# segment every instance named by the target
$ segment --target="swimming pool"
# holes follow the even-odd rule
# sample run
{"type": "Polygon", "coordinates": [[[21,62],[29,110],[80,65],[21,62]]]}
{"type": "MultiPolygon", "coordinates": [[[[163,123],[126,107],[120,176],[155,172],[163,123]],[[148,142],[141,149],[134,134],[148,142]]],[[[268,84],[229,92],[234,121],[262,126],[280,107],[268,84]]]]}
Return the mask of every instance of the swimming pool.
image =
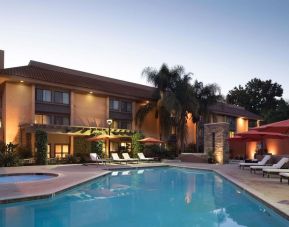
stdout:
{"type": "Polygon", "coordinates": [[[150,169],[118,171],[58,195],[50,199],[37,200],[4,205],[0,205],[0,226],[51,226],[55,227],[62,226],[103,226],[107,227],[118,226],[131,227],[143,226],[147,227],[160,226],[168,227],[197,226],[275,226],[289,226],[289,222],[256,200],[222,177],[212,172],[177,168],[163,167],[150,169]]]}
{"type": "Polygon", "coordinates": [[[3,183],[14,183],[25,182],[38,181],[52,178],[57,176],[56,174],[42,173],[18,173],[14,174],[1,174],[0,177],[0,184],[3,183]]]}

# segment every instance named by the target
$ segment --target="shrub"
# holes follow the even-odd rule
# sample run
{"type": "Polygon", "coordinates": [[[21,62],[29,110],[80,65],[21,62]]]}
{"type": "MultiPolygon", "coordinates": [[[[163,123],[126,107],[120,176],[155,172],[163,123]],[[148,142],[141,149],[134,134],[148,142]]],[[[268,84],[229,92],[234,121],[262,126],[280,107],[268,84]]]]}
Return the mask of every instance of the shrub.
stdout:
{"type": "Polygon", "coordinates": [[[11,143],[7,144],[7,146],[4,142],[0,142],[0,166],[3,167],[17,166],[19,161],[17,153],[15,150],[15,148],[18,146],[11,143]]]}
{"type": "Polygon", "coordinates": [[[36,140],[36,150],[37,148],[36,157],[36,164],[41,165],[46,165],[47,163],[47,145],[48,141],[47,134],[45,131],[38,130],[35,132],[36,140]]]}
{"type": "Polygon", "coordinates": [[[17,152],[19,156],[19,158],[23,159],[32,158],[32,150],[29,148],[25,146],[18,146],[17,148],[17,152]]]}
{"type": "Polygon", "coordinates": [[[144,149],[144,145],[137,140],[139,140],[144,138],[143,134],[138,132],[132,135],[132,157],[136,158],[137,157],[137,153],[142,153],[144,149]]]}

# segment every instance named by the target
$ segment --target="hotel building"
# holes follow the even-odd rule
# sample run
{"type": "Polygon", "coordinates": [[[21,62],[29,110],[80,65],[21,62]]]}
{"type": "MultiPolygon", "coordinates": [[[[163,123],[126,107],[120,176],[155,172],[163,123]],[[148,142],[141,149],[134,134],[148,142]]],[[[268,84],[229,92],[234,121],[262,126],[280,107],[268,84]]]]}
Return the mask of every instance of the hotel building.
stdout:
{"type": "MultiPolygon", "coordinates": [[[[63,158],[68,154],[74,154],[74,146],[75,138],[82,136],[89,136],[97,130],[108,130],[107,119],[113,119],[111,129],[113,133],[130,135],[135,131],[141,130],[145,136],[159,137],[160,133],[157,121],[151,112],[146,118],[141,129],[135,125],[135,114],[139,107],[152,98],[154,88],[134,83],[119,80],[79,71],[56,66],[30,60],[29,65],[4,69],[4,51],[0,51],[0,139],[6,143],[10,142],[23,145],[35,150],[35,130],[40,129],[48,132],[49,157],[63,158]]],[[[247,111],[243,108],[222,103],[218,103],[210,107],[210,120],[206,123],[226,122],[230,124],[230,133],[246,131],[250,127],[255,127],[260,117],[247,111]]],[[[189,133],[187,143],[196,143],[195,126],[191,121],[188,125],[189,133]]],[[[116,151],[118,146],[114,145],[111,149],[116,151]]]]}

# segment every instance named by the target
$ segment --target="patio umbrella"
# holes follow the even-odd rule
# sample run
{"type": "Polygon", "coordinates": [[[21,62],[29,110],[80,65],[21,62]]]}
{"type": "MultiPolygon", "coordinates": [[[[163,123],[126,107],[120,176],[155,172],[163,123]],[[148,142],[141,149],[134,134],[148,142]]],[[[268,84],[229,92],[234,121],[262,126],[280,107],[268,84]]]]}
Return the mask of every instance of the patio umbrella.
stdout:
{"type": "Polygon", "coordinates": [[[228,141],[233,142],[245,142],[245,149],[244,158],[245,160],[247,156],[246,152],[247,148],[247,142],[256,141],[256,139],[246,138],[247,137],[237,136],[236,134],[236,136],[229,138],[228,137],[228,141]]]}
{"type": "Polygon", "coordinates": [[[264,125],[259,127],[253,128],[254,130],[268,132],[274,132],[278,133],[289,134],[289,119],[287,120],[281,121],[269,124],[264,125]]]}
{"type": "Polygon", "coordinates": [[[248,139],[253,141],[253,140],[257,141],[261,141],[262,149],[261,151],[263,152],[264,146],[264,139],[284,139],[289,138],[289,135],[281,134],[282,133],[270,132],[265,132],[253,130],[251,130],[249,131],[235,134],[237,135],[235,136],[240,136],[244,138],[244,139],[248,139]]]}
{"type": "Polygon", "coordinates": [[[138,141],[142,143],[149,143],[156,144],[165,143],[165,142],[156,138],[150,137],[146,137],[146,138],[139,140],[138,141]]]}
{"type": "Polygon", "coordinates": [[[101,135],[96,136],[86,139],[89,141],[104,141],[108,140],[113,141],[122,141],[127,140],[131,138],[130,136],[124,136],[108,135],[103,134],[101,135]]]}
{"type": "Polygon", "coordinates": [[[289,138],[289,135],[281,134],[283,133],[271,132],[267,132],[261,131],[251,130],[249,131],[235,134],[237,135],[235,136],[241,136],[239,137],[246,138],[255,140],[270,139],[284,139],[289,138]]]}

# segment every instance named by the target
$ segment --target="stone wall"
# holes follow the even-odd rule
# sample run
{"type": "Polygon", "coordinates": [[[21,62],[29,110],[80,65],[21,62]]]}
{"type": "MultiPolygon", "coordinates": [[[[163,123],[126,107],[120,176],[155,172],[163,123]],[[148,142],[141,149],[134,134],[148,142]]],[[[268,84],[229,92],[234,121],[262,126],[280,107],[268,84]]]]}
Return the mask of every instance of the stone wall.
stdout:
{"type": "Polygon", "coordinates": [[[229,144],[227,139],[229,138],[229,124],[224,122],[225,123],[215,123],[205,124],[204,127],[204,152],[207,153],[210,151],[214,151],[215,159],[217,163],[223,164],[228,162],[229,158],[229,144]]]}

